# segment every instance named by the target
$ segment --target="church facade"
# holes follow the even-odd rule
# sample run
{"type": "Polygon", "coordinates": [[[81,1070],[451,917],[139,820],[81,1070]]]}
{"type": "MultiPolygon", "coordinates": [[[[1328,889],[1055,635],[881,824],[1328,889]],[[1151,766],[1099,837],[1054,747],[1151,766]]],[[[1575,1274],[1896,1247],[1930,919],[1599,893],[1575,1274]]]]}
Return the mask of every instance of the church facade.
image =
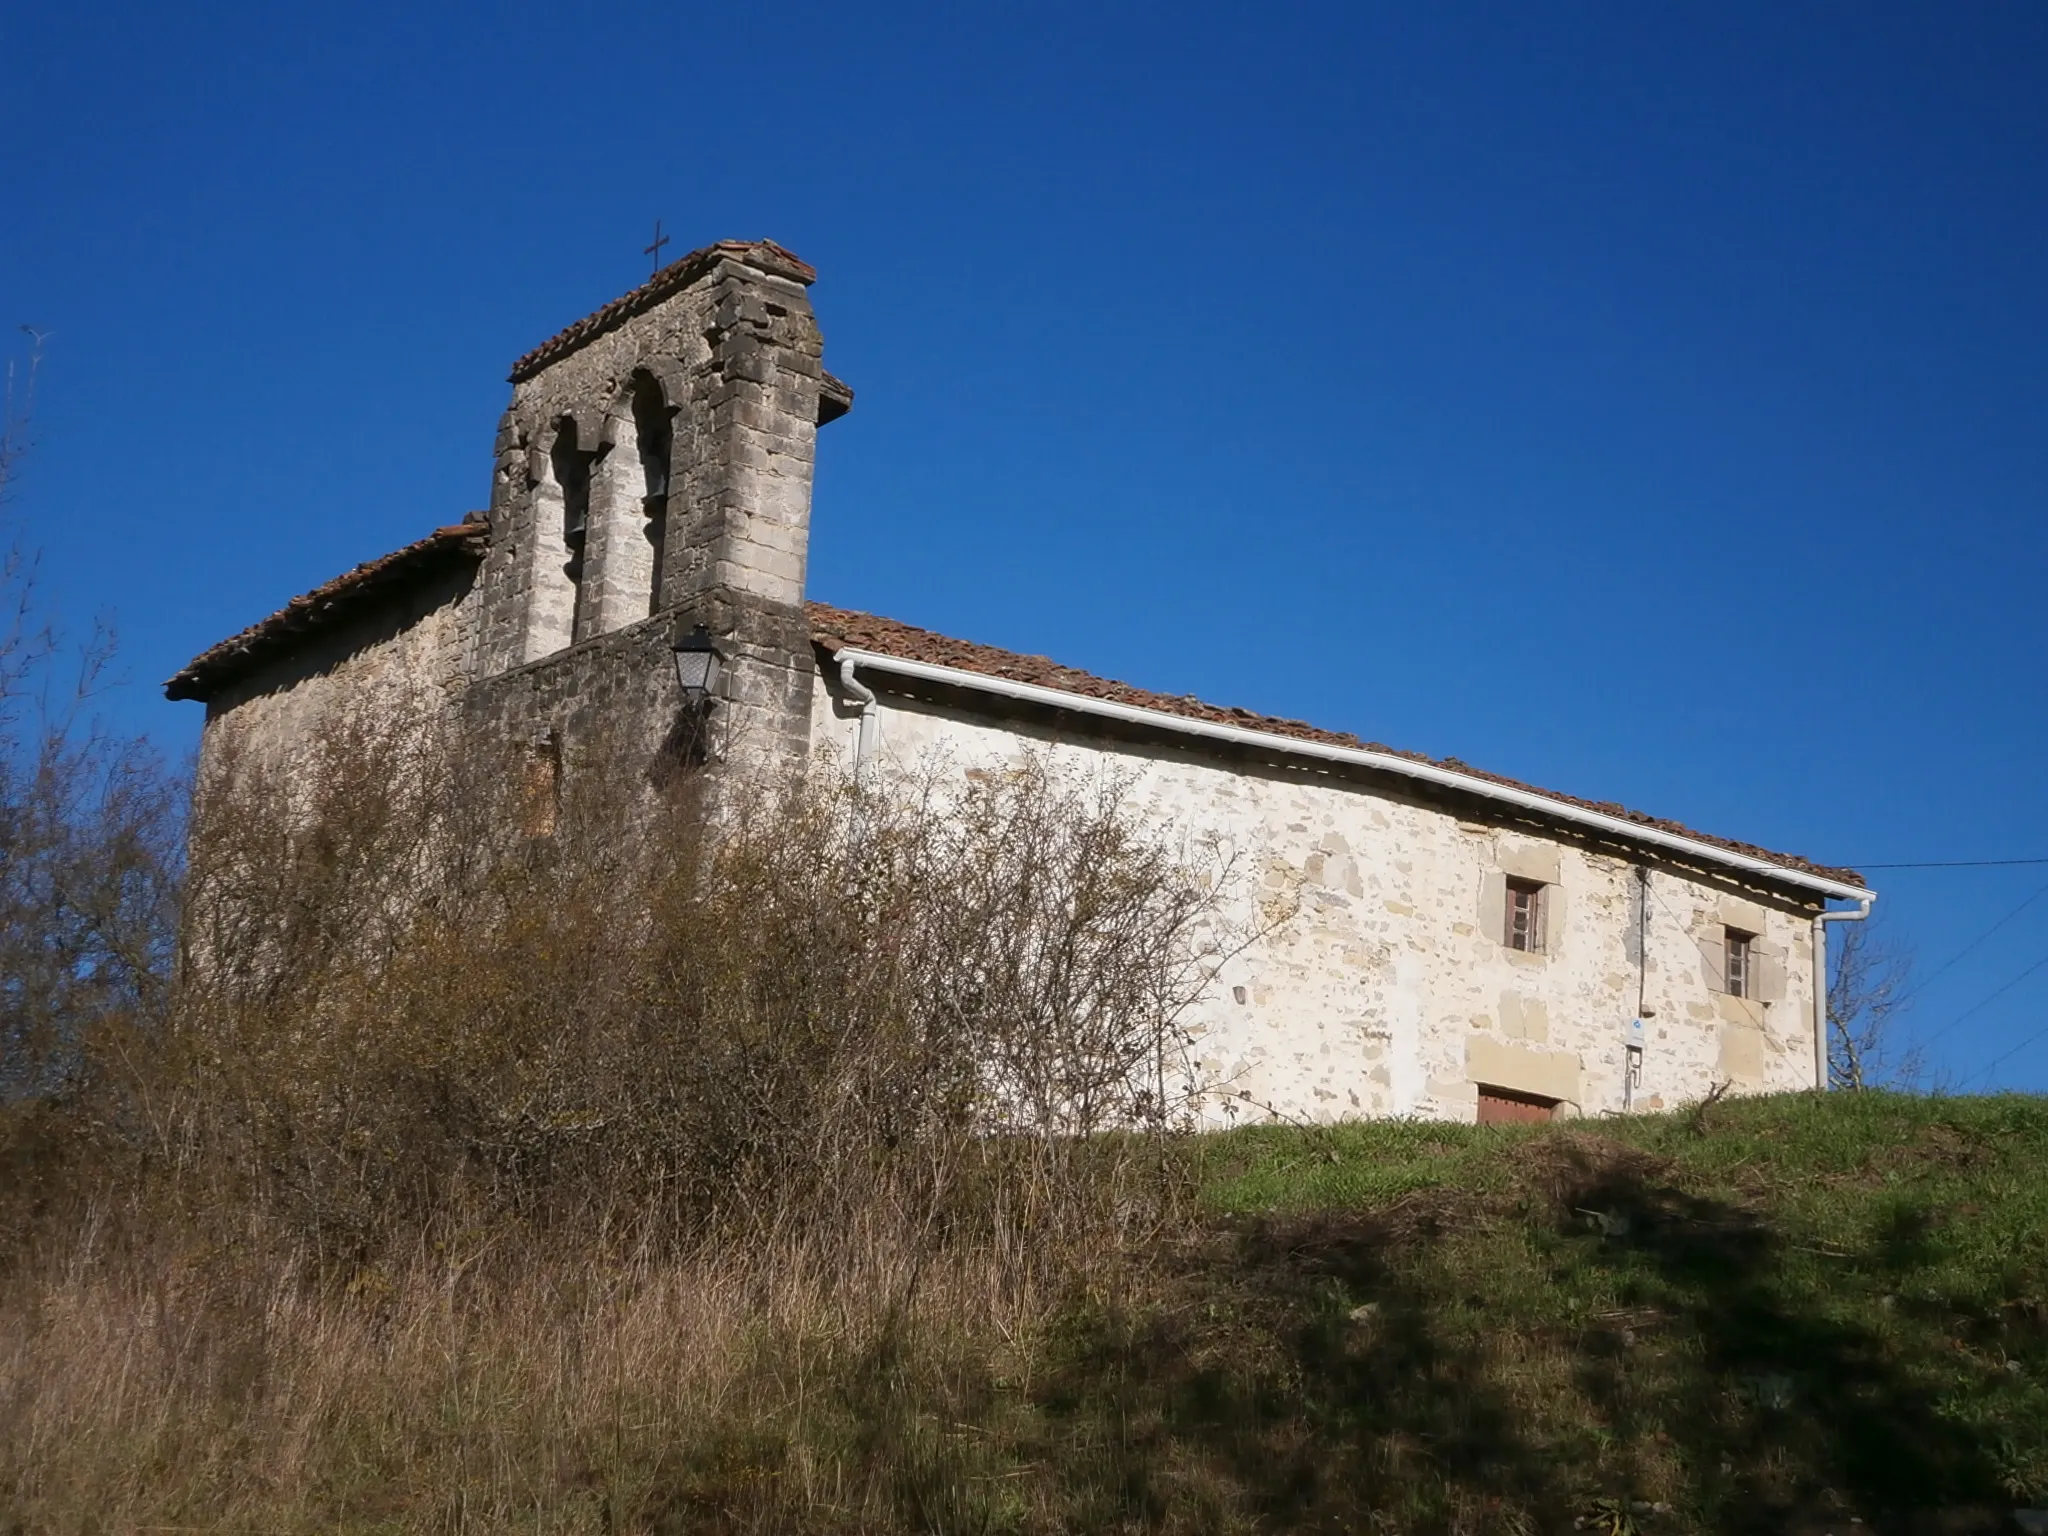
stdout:
{"type": "Polygon", "coordinates": [[[1729,1083],[1738,1092],[1825,1086],[1820,1000],[1827,921],[1866,914],[1874,897],[1855,873],[1288,721],[1163,695],[808,599],[804,578],[818,431],[851,409],[852,392],[825,370],[806,263],[766,241],[721,243],[693,253],[519,359],[497,440],[490,507],[339,577],[193,659],[165,690],[207,706],[202,758],[236,745],[289,749],[343,710],[422,698],[554,756],[602,729],[631,753],[693,752],[717,774],[862,773],[933,763],[1000,765],[1028,753],[1089,773],[1112,772],[1150,812],[1237,853],[1243,916],[1262,936],[1229,959],[1187,1021],[1203,1117],[1539,1119],[1667,1107],[1729,1083]],[[708,705],[686,698],[678,652],[718,662],[703,678],[708,705]]]}

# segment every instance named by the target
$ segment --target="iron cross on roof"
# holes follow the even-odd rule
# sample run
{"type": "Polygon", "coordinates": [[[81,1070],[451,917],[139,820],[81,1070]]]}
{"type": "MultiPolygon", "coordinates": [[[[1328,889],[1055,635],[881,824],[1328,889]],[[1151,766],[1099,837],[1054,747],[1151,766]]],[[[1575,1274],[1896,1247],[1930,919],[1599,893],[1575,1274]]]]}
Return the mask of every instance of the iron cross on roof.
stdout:
{"type": "Polygon", "coordinates": [[[654,229],[654,239],[651,245],[643,249],[643,254],[649,255],[653,263],[652,275],[658,274],[662,264],[660,253],[662,248],[670,242],[668,237],[662,233],[661,220],[657,218],[654,229]]]}

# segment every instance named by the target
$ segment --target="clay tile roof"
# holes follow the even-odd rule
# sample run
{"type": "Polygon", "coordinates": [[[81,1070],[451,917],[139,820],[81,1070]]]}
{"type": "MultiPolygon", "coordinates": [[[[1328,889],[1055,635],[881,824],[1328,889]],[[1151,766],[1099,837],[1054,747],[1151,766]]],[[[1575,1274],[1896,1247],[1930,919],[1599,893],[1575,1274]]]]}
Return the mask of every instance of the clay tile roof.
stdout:
{"type": "Polygon", "coordinates": [[[263,662],[290,651],[304,634],[359,613],[397,592],[465,560],[480,559],[489,533],[481,513],[472,513],[463,523],[441,527],[424,538],[383,557],[362,564],[291,601],[270,616],[202,652],[165,683],[165,696],[172,700],[206,700],[220,688],[263,662]]]}
{"type": "MultiPolygon", "coordinates": [[[[1395,756],[1529,793],[1816,876],[1862,885],[1859,873],[1713,835],[1615,804],[1558,793],[1472,767],[1455,758],[1436,759],[1292,720],[1150,691],[1061,665],[1045,657],[1020,654],[945,636],[886,618],[812,602],[806,604],[814,642],[830,655],[849,648],[1026,684],[1146,710],[1311,742],[1395,756]]],[[[481,558],[489,531],[481,513],[473,513],[460,524],[443,527],[398,551],[361,565],[296,599],[264,620],[202,652],[164,684],[167,699],[205,699],[258,664],[289,652],[309,633],[354,616],[457,563],[481,558]]]]}
{"type": "Polygon", "coordinates": [[[657,271],[650,280],[571,325],[515,361],[508,379],[517,384],[559,357],[657,303],[711,271],[720,260],[730,259],[809,286],[818,276],[814,268],[772,240],[718,242],[693,251],[657,271]]]}
{"type": "Polygon", "coordinates": [[[812,602],[807,604],[814,640],[829,654],[848,648],[1033,685],[1146,710],[1312,742],[1400,757],[1638,824],[1819,877],[1861,886],[1863,878],[1854,870],[1821,865],[1807,859],[1716,836],[1615,804],[1559,793],[1471,767],[1456,758],[1436,759],[1292,720],[1207,703],[1193,697],[1164,695],[1066,667],[1044,657],[1024,655],[951,638],[889,619],[812,602]]]}

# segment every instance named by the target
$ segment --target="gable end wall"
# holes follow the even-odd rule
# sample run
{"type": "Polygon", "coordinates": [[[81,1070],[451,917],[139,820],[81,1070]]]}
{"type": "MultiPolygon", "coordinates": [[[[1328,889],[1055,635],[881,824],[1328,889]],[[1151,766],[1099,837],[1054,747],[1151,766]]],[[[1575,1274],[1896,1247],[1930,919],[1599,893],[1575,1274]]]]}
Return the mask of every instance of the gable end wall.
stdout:
{"type": "Polygon", "coordinates": [[[306,638],[291,654],[255,668],[218,691],[208,701],[201,746],[201,771],[231,747],[279,761],[305,749],[345,710],[356,709],[393,715],[420,709],[429,717],[453,709],[466,685],[473,634],[475,566],[464,564],[389,600],[378,610],[306,638]]]}

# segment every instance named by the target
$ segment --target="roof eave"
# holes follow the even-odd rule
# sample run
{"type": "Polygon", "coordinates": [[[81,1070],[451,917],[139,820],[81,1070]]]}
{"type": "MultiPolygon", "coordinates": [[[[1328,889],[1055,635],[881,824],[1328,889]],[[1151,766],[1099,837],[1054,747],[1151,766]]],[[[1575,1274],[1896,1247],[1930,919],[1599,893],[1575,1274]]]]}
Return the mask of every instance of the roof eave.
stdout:
{"type": "Polygon", "coordinates": [[[522,383],[552,363],[715,270],[726,260],[806,287],[816,281],[816,269],[773,240],[721,241],[692,251],[658,270],[649,280],[569,325],[514,361],[507,382],[522,383]]]}
{"type": "Polygon", "coordinates": [[[1837,900],[1876,900],[1876,893],[1860,884],[1747,854],[1529,790],[1393,753],[1346,747],[1188,717],[942,665],[906,660],[821,637],[819,643],[837,658],[884,672],[1173,732],[1234,743],[1292,756],[1342,763],[1397,774],[1583,826],[1630,843],[1655,847],[1698,861],[1772,879],[1837,900]]]}
{"type": "Polygon", "coordinates": [[[200,653],[163,684],[167,700],[208,702],[222,689],[291,649],[307,635],[353,616],[379,597],[461,560],[481,560],[488,540],[489,527],[477,513],[469,521],[439,528],[425,538],[381,558],[364,563],[297,598],[264,619],[200,653]]]}

